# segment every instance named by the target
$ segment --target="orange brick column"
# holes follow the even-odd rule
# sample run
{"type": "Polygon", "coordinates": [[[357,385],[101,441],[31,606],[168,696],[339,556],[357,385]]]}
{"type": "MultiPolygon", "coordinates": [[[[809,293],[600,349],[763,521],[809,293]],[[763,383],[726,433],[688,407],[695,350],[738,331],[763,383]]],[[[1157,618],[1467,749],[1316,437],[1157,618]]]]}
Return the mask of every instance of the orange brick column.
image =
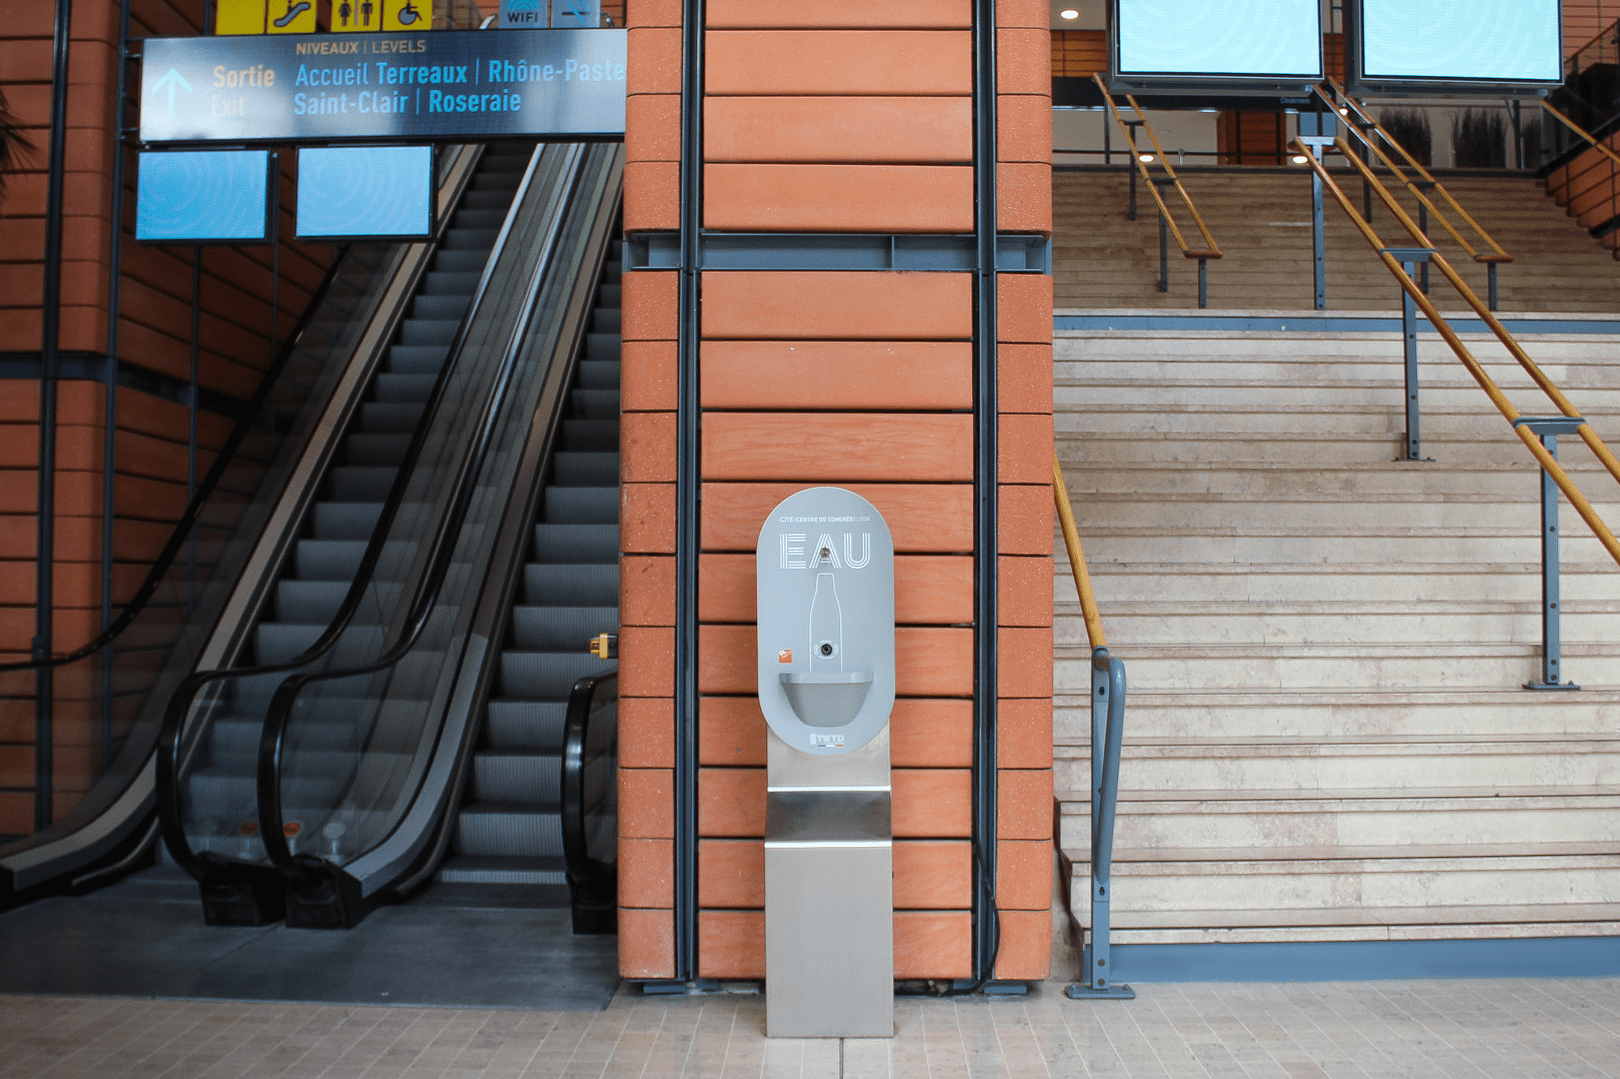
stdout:
{"type": "MultiPolygon", "coordinates": [[[[765,726],[755,695],[753,550],[761,523],[775,502],[809,485],[844,485],[870,499],[887,518],[896,542],[897,702],[893,718],[896,977],[950,979],[973,975],[974,495],[975,471],[975,278],[967,272],[768,270],[702,272],[697,357],[700,498],[697,597],[697,967],[688,974],[709,978],[763,977],[765,726]]],[[[702,227],[710,233],[972,235],[974,225],[972,4],[967,0],[900,0],[880,6],[837,0],[809,7],[749,0],[706,0],[702,110],[702,227]]],[[[672,684],[677,584],[674,577],[681,332],[677,273],[641,270],[625,275],[621,689],[621,969],[628,978],[674,977],[673,802],[676,723],[672,684]]],[[[1002,944],[996,977],[1044,978],[1050,934],[1051,828],[1051,280],[1043,275],[1003,274],[997,292],[1005,315],[1000,341],[1001,612],[990,632],[1001,647],[998,890],[1002,944]]],[[[631,0],[625,223],[628,233],[674,232],[681,226],[681,10],[677,0],[631,0]]],[[[1026,1],[1002,7],[998,48],[1008,56],[997,103],[1009,119],[997,153],[1001,231],[1050,234],[1050,135],[1047,10],[1026,1]]]]}

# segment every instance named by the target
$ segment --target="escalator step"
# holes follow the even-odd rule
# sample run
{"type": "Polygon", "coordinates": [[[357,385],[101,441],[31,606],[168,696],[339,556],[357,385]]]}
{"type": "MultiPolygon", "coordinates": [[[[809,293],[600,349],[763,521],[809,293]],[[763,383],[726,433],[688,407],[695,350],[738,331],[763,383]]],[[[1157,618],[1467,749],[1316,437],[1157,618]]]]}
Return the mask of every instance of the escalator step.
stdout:
{"type": "Polygon", "coordinates": [[[435,270],[426,275],[419,295],[432,297],[449,296],[471,297],[476,288],[481,275],[479,271],[463,272],[449,272],[435,270]]]}
{"type": "Polygon", "coordinates": [[[493,803],[474,803],[463,808],[457,822],[455,845],[459,854],[506,856],[562,856],[560,815],[558,811],[525,804],[493,803]]]}
{"type": "Polygon", "coordinates": [[[437,345],[447,348],[453,343],[456,331],[460,324],[458,319],[429,319],[409,318],[401,324],[399,332],[399,343],[406,345],[437,345]]]}
{"type": "Polygon", "coordinates": [[[295,573],[299,579],[351,582],[363,557],[368,542],[361,540],[300,540],[297,544],[295,559],[295,573]]]}
{"type": "Polygon", "coordinates": [[[571,400],[576,416],[581,418],[605,420],[618,418],[620,411],[619,391],[614,390],[576,389],[571,392],[571,400]]]}
{"type": "Polygon", "coordinates": [[[579,365],[579,383],[582,388],[619,390],[620,385],[621,365],[610,361],[596,361],[584,360],[579,365]]]}
{"type": "Polygon", "coordinates": [[[619,567],[615,564],[577,564],[531,563],[524,567],[524,598],[526,604],[535,606],[586,607],[617,606],[619,598],[619,567]]]}
{"type": "Polygon", "coordinates": [[[335,500],[359,502],[385,502],[397,469],[388,467],[345,466],[335,466],[331,471],[329,488],[335,500]]]}
{"type": "Polygon", "coordinates": [[[442,248],[434,255],[433,270],[441,272],[482,274],[489,254],[489,247],[482,250],[447,250],[442,248]]]}
{"type": "Polygon", "coordinates": [[[579,678],[604,673],[612,668],[610,664],[582,651],[565,653],[522,651],[512,650],[501,653],[501,683],[503,696],[559,701],[566,701],[579,678]]]}
{"type": "Polygon", "coordinates": [[[497,210],[504,214],[509,208],[516,190],[516,182],[509,187],[497,187],[486,189],[469,189],[462,195],[461,207],[468,209],[483,210],[497,210]]]}
{"type": "Polygon", "coordinates": [[[564,449],[570,451],[588,451],[617,453],[619,446],[620,429],[618,420],[588,420],[571,419],[563,421],[562,444],[564,449]]]}
{"type": "Polygon", "coordinates": [[[444,862],[437,874],[437,881],[448,884],[514,885],[530,886],[543,885],[566,885],[566,865],[560,856],[544,856],[534,857],[467,855],[452,856],[444,862]]]}
{"type": "Polygon", "coordinates": [[[278,621],[327,624],[338,611],[351,583],[339,580],[301,580],[288,578],[278,582],[275,613],[278,621]]]}
{"type": "Polygon", "coordinates": [[[612,564],[618,562],[618,526],[608,524],[565,524],[547,523],[534,526],[534,559],[541,562],[593,563],[612,564]]]}
{"type": "Polygon", "coordinates": [[[506,208],[477,208],[464,206],[454,212],[451,222],[451,228],[461,230],[487,230],[498,231],[507,215],[506,208]]]}
{"type": "Polygon", "coordinates": [[[443,345],[396,345],[389,347],[386,365],[390,372],[406,374],[421,374],[436,375],[444,364],[447,358],[448,348],[443,345]]]}
{"type": "Polygon", "coordinates": [[[542,750],[556,753],[562,748],[567,702],[496,698],[487,704],[485,734],[489,745],[494,748],[542,750]]]}
{"type": "Polygon", "coordinates": [[[621,331],[621,310],[616,306],[600,306],[592,314],[592,332],[598,333],[619,335],[621,331]]]}
{"type": "Polygon", "coordinates": [[[361,429],[368,434],[401,433],[408,435],[414,432],[424,412],[424,402],[394,402],[374,401],[363,404],[361,412],[361,429]]]}
{"type": "Polygon", "coordinates": [[[602,306],[621,307],[622,287],[616,280],[614,283],[606,283],[601,286],[598,295],[598,303],[602,306]]]}
{"type": "Polygon", "coordinates": [[[621,357],[621,339],[619,334],[588,333],[586,358],[592,361],[606,361],[618,363],[621,357]]]}
{"type": "Polygon", "coordinates": [[[443,320],[447,319],[460,320],[466,308],[471,295],[471,289],[465,292],[431,295],[419,293],[411,306],[411,317],[420,319],[443,320]]]}
{"type": "Polygon", "coordinates": [[[512,642],[521,648],[542,651],[585,651],[588,642],[600,633],[618,634],[618,610],[616,604],[611,606],[545,606],[517,605],[512,610],[512,642]]]}
{"type": "Polygon", "coordinates": [[[430,395],[437,375],[431,374],[407,374],[387,372],[378,372],[375,382],[375,395],[378,402],[387,403],[405,403],[424,404],[430,395]]]}
{"type": "Polygon", "coordinates": [[[548,487],[544,493],[545,515],[549,523],[617,524],[620,494],[618,488],[548,487]]]}
{"type": "Polygon", "coordinates": [[[554,753],[527,751],[485,751],[475,754],[472,795],[477,802],[506,802],[549,807],[559,803],[561,795],[561,757],[554,753]]]}
{"type": "Polygon", "coordinates": [[[601,487],[616,485],[619,479],[619,455],[615,452],[590,452],[564,451],[555,454],[554,481],[558,486],[601,487]]]}
{"type": "Polygon", "coordinates": [[[443,234],[441,240],[441,251],[449,252],[464,251],[476,251],[486,254],[491,251],[497,238],[498,228],[449,228],[443,234]]]}
{"type": "Polygon", "coordinates": [[[339,540],[366,540],[371,536],[383,507],[383,502],[323,501],[316,504],[314,526],[315,538],[339,540]]]}
{"type": "Polygon", "coordinates": [[[403,461],[412,437],[409,433],[369,433],[361,432],[348,435],[344,441],[344,459],[347,466],[385,466],[396,469],[403,461]]]}

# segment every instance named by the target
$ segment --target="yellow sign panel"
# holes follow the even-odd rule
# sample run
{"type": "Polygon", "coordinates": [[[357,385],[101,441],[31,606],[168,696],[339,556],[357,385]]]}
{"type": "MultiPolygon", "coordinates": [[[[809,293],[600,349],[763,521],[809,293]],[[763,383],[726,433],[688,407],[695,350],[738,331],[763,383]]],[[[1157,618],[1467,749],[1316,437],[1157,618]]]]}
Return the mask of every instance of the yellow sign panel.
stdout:
{"type": "Polygon", "coordinates": [[[218,35],[256,35],[265,33],[267,0],[217,0],[214,33],[218,35]]]}
{"type": "Polygon", "coordinates": [[[431,0],[380,0],[383,11],[381,28],[385,31],[407,31],[418,32],[432,29],[432,4],[431,0]]]}
{"type": "Polygon", "coordinates": [[[315,0],[268,0],[268,17],[267,32],[271,34],[301,34],[314,33],[317,29],[315,0]]]}
{"type": "Polygon", "coordinates": [[[332,0],[331,11],[331,28],[332,33],[371,32],[380,30],[382,21],[381,0],[332,0]]]}

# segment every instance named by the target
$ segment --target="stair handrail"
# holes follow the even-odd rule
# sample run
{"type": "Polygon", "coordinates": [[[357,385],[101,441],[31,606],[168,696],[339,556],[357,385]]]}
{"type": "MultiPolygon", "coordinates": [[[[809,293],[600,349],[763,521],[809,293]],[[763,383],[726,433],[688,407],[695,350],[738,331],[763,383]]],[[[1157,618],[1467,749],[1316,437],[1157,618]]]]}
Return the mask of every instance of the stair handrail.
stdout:
{"type": "MultiPolygon", "coordinates": [[[[371,662],[289,675],[274,691],[261,731],[257,761],[257,795],[260,835],[271,865],[287,880],[310,880],[313,866],[293,854],[286,833],[281,794],[286,737],[297,696],[311,683],[372,674],[398,663],[415,645],[437,605],[460,534],[477,489],[477,479],[494,442],[507,391],[522,353],[530,318],[539,297],[551,256],[561,237],[564,213],[559,212],[533,251],[531,276],[520,301],[522,313],[501,355],[470,448],[456,471],[446,513],[429,539],[427,563],[393,642],[371,662]]],[[[559,205],[566,207],[572,200],[583,173],[584,145],[576,143],[567,163],[559,205]]],[[[546,145],[537,146],[500,237],[504,241],[536,174],[546,145]]],[[[401,467],[389,505],[403,500],[414,459],[408,459],[401,467]]],[[[366,553],[382,552],[392,519],[381,519],[366,553]]],[[[491,268],[503,243],[499,241],[490,259],[491,268]]],[[[330,633],[334,645],[341,633],[330,633]]]]}
{"type": "Polygon", "coordinates": [[[1134,166],[1147,183],[1177,245],[1186,259],[1221,259],[1223,255],[1189,193],[1173,169],[1141,107],[1131,94],[1124,95],[1154,147],[1156,160],[1162,167],[1192,217],[1205,246],[1202,250],[1191,247],[1162,196],[1142,153],[1138,152],[1128,124],[1121,115],[1101,74],[1093,74],[1093,80],[1100,90],[1107,110],[1120,127],[1131,150],[1134,166]]]}
{"type": "Polygon", "coordinates": [[[1082,980],[1065,988],[1070,999],[1134,999],[1132,988],[1115,980],[1111,952],[1111,873],[1127,685],[1124,661],[1110,655],[1059,458],[1053,449],[1053,494],[1091,647],[1091,832],[1089,897],[1091,938],[1082,950],[1082,980]]]}
{"type": "Polygon", "coordinates": [[[1080,603],[1090,645],[1094,648],[1106,648],[1107,641],[1089,573],[1082,549],[1079,535],[1059,458],[1054,451],[1053,462],[1053,486],[1056,508],[1080,603]]]}
{"type": "Polygon", "coordinates": [[[1543,98],[1538,101],[1541,107],[1554,118],[1602,154],[1606,156],[1615,164],[1620,167],[1620,155],[1606,143],[1600,140],[1543,98]]]}
{"type": "Polygon", "coordinates": [[[1336,81],[1330,78],[1324,81],[1331,94],[1318,85],[1312,91],[1333,111],[1347,121],[1344,127],[1355,132],[1362,142],[1437,219],[1457,244],[1477,263],[1510,263],[1515,259],[1461,204],[1444,185],[1373,117],[1361,102],[1354,98],[1336,81]],[[1427,194],[1425,185],[1439,195],[1491,251],[1481,252],[1458,230],[1445,213],[1427,194]],[[1378,144],[1380,140],[1397,152],[1421,179],[1413,180],[1378,144]],[[1361,125],[1349,122],[1351,110],[1355,113],[1361,125]],[[1378,135],[1378,139],[1369,138],[1367,128],[1378,135]]]}
{"type": "MultiPolygon", "coordinates": [[[[1320,160],[1296,137],[1293,144],[1368,243],[1510,425],[1619,566],[1620,542],[1562,467],[1523,421],[1524,417],[1500,389],[1372,226],[1361,216],[1320,160]]],[[[1567,418],[1582,420],[1576,431],[1615,478],[1620,481],[1620,463],[1574,407],[1437,251],[1428,257],[1528,373],[1567,418]]],[[[1342,135],[1334,141],[1340,153],[1352,163],[1416,242],[1432,250],[1432,244],[1367,165],[1359,159],[1342,135]]]]}

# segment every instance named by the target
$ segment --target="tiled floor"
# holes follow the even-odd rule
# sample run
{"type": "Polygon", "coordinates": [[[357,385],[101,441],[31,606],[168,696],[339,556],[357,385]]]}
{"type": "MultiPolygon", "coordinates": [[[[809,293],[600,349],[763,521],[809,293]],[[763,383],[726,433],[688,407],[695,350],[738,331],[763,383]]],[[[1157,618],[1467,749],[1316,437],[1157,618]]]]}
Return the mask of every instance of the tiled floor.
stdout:
{"type": "Polygon", "coordinates": [[[1024,1000],[905,999],[898,1003],[898,1034],[892,1041],[766,1041],[762,998],[740,995],[653,999],[624,989],[605,1012],[421,1009],[47,997],[0,997],[0,1079],[28,1077],[229,1077],[323,1079],[511,1079],[537,1077],[884,1077],[1251,1077],[1356,1079],[1521,1076],[1536,1079],[1620,1076],[1620,980],[1505,980],[1291,984],[1141,985],[1135,1002],[1072,1003],[1052,981],[1024,1000]]]}

